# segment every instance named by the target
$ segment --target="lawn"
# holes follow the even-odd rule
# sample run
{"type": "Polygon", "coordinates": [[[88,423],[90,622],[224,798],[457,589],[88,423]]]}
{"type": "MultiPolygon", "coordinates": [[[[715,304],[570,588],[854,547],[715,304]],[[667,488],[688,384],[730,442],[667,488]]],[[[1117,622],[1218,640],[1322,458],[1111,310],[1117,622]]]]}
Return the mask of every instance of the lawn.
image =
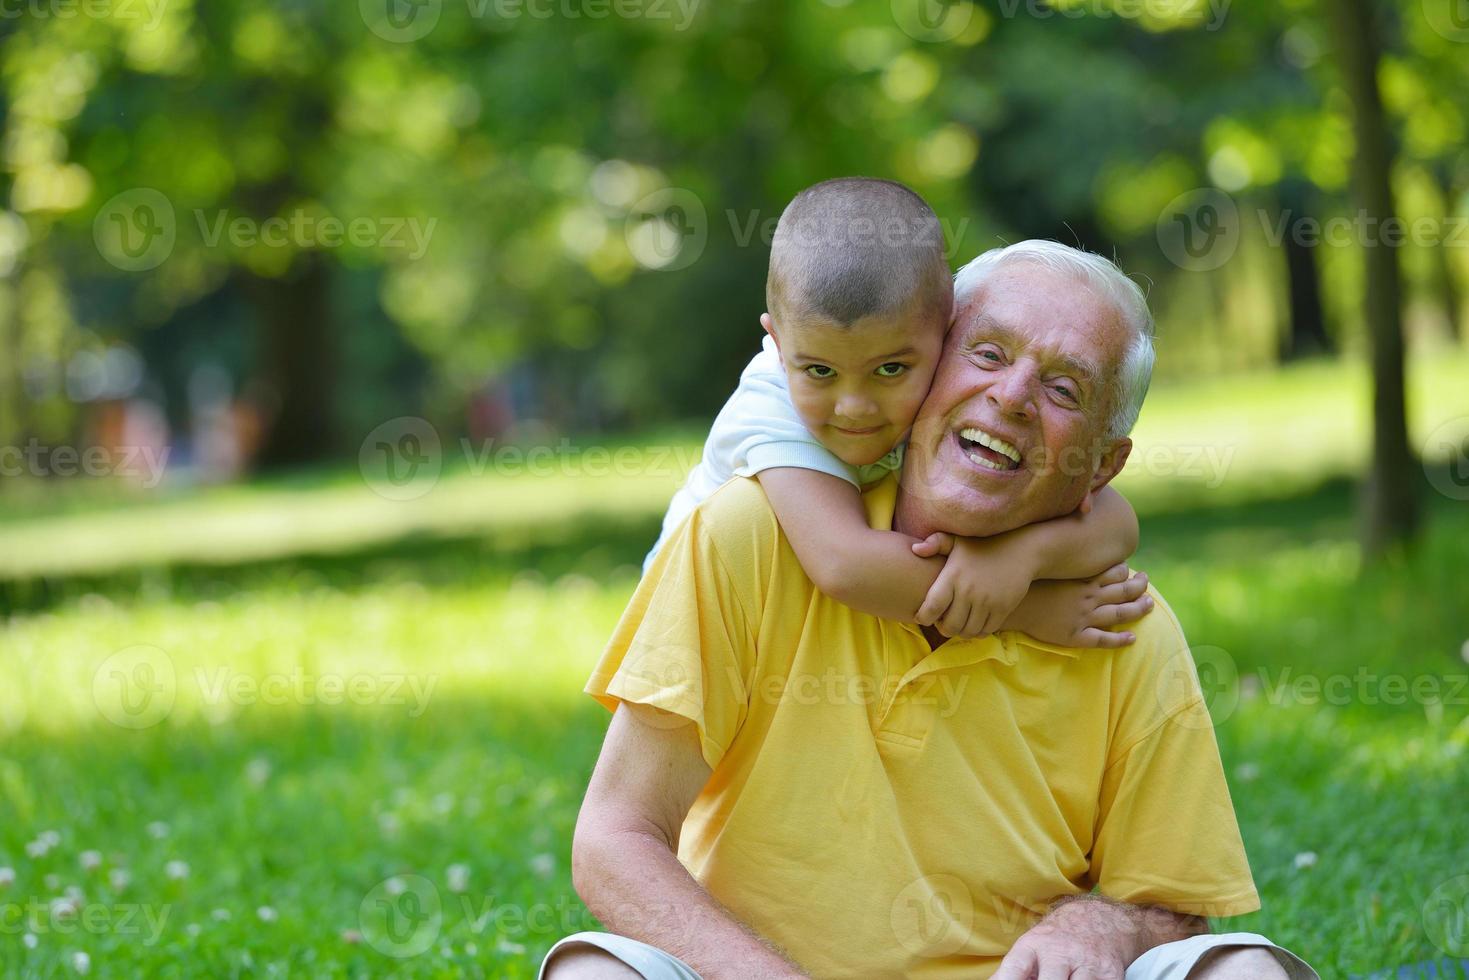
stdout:
{"type": "MultiPolygon", "coordinates": [[[[350,471],[214,491],[176,489],[124,502],[28,497],[0,523],[1,599],[10,611],[0,636],[0,893],[0,974],[115,975],[534,976],[534,962],[558,935],[594,925],[572,892],[566,858],[577,809],[607,717],[577,692],[629,593],[675,474],[472,473],[446,459],[444,479],[417,501],[384,501],[350,471]]],[[[1469,858],[1462,827],[1469,795],[1465,561],[1469,556],[1469,506],[1425,490],[1429,531],[1411,553],[1363,571],[1353,539],[1353,491],[1341,478],[1363,455],[1362,377],[1349,369],[1311,366],[1273,376],[1162,390],[1150,401],[1138,447],[1168,446],[1125,484],[1143,515],[1144,547],[1136,559],[1171,602],[1195,645],[1264,910],[1226,925],[1269,934],[1336,978],[1452,954],[1469,957],[1469,858]],[[1223,469],[1183,472],[1182,447],[1212,448],[1223,469]]],[[[1415,433],[1469,412],[1468,362],[1447,358],[1414,367],[1415,433]]]]}

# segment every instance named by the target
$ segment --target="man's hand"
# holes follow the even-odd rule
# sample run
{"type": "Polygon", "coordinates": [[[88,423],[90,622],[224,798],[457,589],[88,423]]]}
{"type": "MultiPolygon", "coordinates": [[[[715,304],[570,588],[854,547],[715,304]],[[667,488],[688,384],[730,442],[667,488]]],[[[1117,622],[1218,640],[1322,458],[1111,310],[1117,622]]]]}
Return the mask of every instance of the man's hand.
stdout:
{"type": "Polygon", "coordinates": [[[922,626],[935,626],[945,637],[983,637],[1000,629],[1024,598],[1034,578],[1034,566],[1021,549],[1013,547],[1010,540],[960,538],[937,531],[911,548],[918,557],[947,556],[944,566],[917,613],[916,622],[922,626]]]}
{"type": "Polygon", "coordinates": [[[1131,631],[1113,632],[1111,628],[1123,623],[1134,622],[1152,610],[1155,601],[1146,592],[1148,581],[1145,573],[1132,574],[1125,563],[1119,563],[1100,575],[1084,580],[1045,580],[1034,582],[1021,604],[1004,624],[1004,628],[1022,631],[1041,641],[1074,648],[1116,648],[1132,644],[1137,638],[1131,631]]]}
{"type": "Polygon", "coordinates": [[[1123,980],[1128,965],[1152,947],[1207,931],[1206,921],[1195,917],[1179,915],[1162,908],[1143,908],[1096,897],[1082,897],[1063,901],[1018,940],[1001,963],[991,980],[1123,980]]]}

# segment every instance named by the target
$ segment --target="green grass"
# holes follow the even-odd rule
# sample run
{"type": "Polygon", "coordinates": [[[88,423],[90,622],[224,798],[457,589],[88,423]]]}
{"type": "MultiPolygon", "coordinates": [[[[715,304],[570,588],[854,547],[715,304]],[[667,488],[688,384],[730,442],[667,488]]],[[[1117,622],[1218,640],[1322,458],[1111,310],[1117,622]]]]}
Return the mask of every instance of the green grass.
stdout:
{"type": "MultiPolygon", "coordinates": [[[[388,503],[389,527],[280,535],[253,549],[235,518],[282,509],[297,530],[346,506],[364,490],[353,474],[331,474],[290,484],[212,491],[120,507],[60,508],[0,527],[0,552],[42,527],[70,563],[14,554],[0,597],[12,610],[0,634],[0,862],[16,874],[0,895],[0,975],[73,976],[72,954],[88,953],[93,975],[533,976],[537,957],[561,934],[594,925],[571,890],[567,861],[571,828],[608,716],[577,692],[635,583],[637,565],[658,524],[655,478],[449,476],[420,502],[388,503]],[[423,953],[407,957],[375,916],[389,879],[442,910],[399,938],[431,940],[423,953]],[[136,717],[119,712],[112,671],[144,664],[166,694],[136,717]],[[110,529],[126,517],[166,542],[137,556],[113,546],[110,529]],[[342,704],[297,678],[359,680],[358,696],[342,704]],[[78,917],[56,920],[47,909],[70,888],[80,889],[78,917]],[[246,544],[226,561],[208,547],[219,536],[246,544]],[[43,856],[26,851],[48,829],[59,841],[43,856]],[[187,877],[170,877],[169,861],[187,862],[187,877]],[[85,851],[99,852],[100,866],[82,867],[85,851]]],[[[1469,787],[1469,689],[1444,704],[1421,698],[1383,704],[1384,677],[1437,678],[1441,701],[1466,674],[1464,579],[1469,506],[1429,495],[1429,531],[1414,551],[1362,572],[1353,538],[1353,492],[1321,455],[1348,451],[1355,433],[1325,427],[1296,388],[1315,368],[1250,383],[1240,409],[1217,408],[1224,381],[1150,401],[1156,445],[1184,432],[1202,444],[1234,425],[1241,446],[1221,485],[1146,472],[1128,490],[1143,511],[1144,547],[1137,558],[1172,604],[1195,645],[1264,910],[1227,926],[1268,933],[1335,978],[1442,955],[1423,912],[1437,886],[1469,871],[1461,828],[1469,787]],[[1326,449],[1283,442],[1264,426],[1274,417],[1331,430],[1326,449]],[[1302,677],[1348,685],[1338,703],[1320,703],[1302,677]]],[[[1432,406],[1439,420],[1462,411],[1469,394],[1440,386],[1432,406]]],[[[1321,381],[1326,415],[1353,380],[1321,381]]]]}

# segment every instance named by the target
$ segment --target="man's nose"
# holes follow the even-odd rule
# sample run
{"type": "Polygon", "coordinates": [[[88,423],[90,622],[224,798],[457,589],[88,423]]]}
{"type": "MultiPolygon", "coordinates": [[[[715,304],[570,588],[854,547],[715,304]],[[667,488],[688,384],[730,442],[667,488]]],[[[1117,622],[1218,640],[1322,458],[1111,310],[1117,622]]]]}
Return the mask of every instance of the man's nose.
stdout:
{"type": "Polygon", "coordinates": [[[1025,419],[1032,417],[1034,409],[1033,399],[1035,388],[1035,380],[1031,372],[1018,367],[1012,367],[993,380],[986,390],[986,399],[1001,413],[1010,416],[1025,419]]]}

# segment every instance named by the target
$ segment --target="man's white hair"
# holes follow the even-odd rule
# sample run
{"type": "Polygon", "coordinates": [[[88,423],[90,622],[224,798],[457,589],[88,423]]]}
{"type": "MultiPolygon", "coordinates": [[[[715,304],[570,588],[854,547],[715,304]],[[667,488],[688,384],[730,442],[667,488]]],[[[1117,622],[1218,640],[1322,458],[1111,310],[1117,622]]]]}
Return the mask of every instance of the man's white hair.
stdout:
{"type": "Polygon", "coordinates": [[[1148,389],[1155,359],[1153,340],[1154,321],[1141,287],[1111,261],[1100,255],[1048,240],[1028,240],[983,252],[959,270],[954,281],[954,308],[957,312],[1003,262],[1031,262],[1074,277],[1111,300],[1132,336],[1114,379],[1111,402],[1112,412],[1105,432],[1109,439],[1120,439],[1128,435],[1135,424],[1148,389]]]}

